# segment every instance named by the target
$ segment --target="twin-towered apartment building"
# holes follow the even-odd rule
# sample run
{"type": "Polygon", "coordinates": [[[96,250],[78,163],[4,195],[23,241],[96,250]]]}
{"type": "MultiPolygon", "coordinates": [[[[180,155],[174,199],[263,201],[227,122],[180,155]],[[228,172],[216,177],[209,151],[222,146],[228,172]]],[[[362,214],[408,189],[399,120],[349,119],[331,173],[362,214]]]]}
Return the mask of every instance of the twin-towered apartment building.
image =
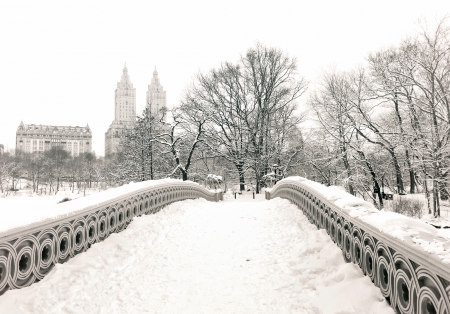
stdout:
{"type": "MultiPolygon", "coordinates": [[[[58,126],[27,124],[21,122],[16,132],[16,151],[21,151],[29,153],[46,151],[50,149],[54,146],[61,146],[73,156],[78,156],[79,154],[92,151],[92,133],[88,124],[86,127],[58,126]]],[[[130,80],[127,68],[125,64],[120,82],[117,83],[117,87],[115,93],[115,117],[113,121],[105,134],[105,156],[117,153],[121,135],[126,129],[130,129],[133,125],[136,119],[136,90],[130,80]]],[[[160,83],[156,69],[155,68],[151,83],[148,87],[146,98],[146,107],[152,116],[158,116],[161,109],[166,107],[166,93],[160,83]]]]}
{"type": "MultiPolygon", "coordinates": [[[[121,135],[127,129],[131,128],[136,118],[136,91],[131,82],[128,74],[128,70],[125,64],[120,82],[117,83],[117,88],[115,92],[115,117],[108,130],[105,134],[105,156],[115,153],[118,151],[121,135]]],[[[158,73],[155,68],[152,79],[147,91],[146,98],[146,107],[149,111],[151,116],[158,117],[162,108],[166,108],[166,94],[159,80],[158,73]]]]}

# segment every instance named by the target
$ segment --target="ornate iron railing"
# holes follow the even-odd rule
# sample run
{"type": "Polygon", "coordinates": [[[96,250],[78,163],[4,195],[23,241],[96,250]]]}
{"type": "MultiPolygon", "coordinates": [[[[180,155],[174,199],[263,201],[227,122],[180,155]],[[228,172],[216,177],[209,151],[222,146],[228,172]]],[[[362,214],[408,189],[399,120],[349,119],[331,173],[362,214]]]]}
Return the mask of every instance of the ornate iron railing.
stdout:
{"type": "Polygon", "coordinates": [[[283,179],[270,191],[266,191],[266,199],[270,200],[276,197],[288,199],[299,207],[313,224],[320,228],[325,229],[331,238],[342,250],[345,261],[356,263],[381,291],[384,296],[397,313],[431,313],[450,314],[450,265],[445,263],[436,255],[427,253],[413,243],[411,239],[399,240],[387,234],[382,233],[376,228],[360,219],[349,216],[346,212],[326,199],[308,185],[296,180],[283,179]]]}
{"type": "Polygon", "coordinates": [[[28,286],[35,282],[43,279],[56,263],[62,263],[76,255],[87,250],[92,244],[102,241],[112,233],[119,232],[125,229],[134,217],[158,212],[162,207],[174,202],[188,199],[203,198],[210,201],[218,201],[223,199],[222,192],[212,192],[192,182],[172,180],[168,183],[167,180],[160,182],[150,181],[112,190],[115,195],[111,195],[111,191],[107,191],[65,203],[56,206],[65,206],[70,203],[71,208],[79,206],[72,214],[46,220],[0,233],[0,295],[11,289],[16,289],[28,286]]]}

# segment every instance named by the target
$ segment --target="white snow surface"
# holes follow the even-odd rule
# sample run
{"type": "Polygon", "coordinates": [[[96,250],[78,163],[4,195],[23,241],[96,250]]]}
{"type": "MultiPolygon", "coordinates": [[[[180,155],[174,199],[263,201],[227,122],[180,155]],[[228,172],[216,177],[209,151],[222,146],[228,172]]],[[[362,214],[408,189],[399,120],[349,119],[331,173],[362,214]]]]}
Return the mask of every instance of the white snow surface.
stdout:
{"type": "Polygon", "coordinates": [[[105,191],[79,198],[63,203],[57,204],[65,195],[44,196],[40,197],[35,195],[31,197],[24,196],[20,197],[8,197],[0,198],[0,233],[48,220],[66,217],[75,213],[111,200],[133,192],[139,191],[141,189],[166,183],[181,182],[180,180],[172,179],[163,179],[159,180],[149,181],[128,184],[115,188],[111,188],[105,191]]]}
{"type": "Polygon", "coordinates": [[[443,263],[450,264],[450,233],[446,230],[437,229],[430,225],[420,220],[412,218],[393,212],[389,212],[375,208],[373,204],[348,193],[340,187],[336,186],[326,186],[316,182],[308,180],[302,177],[288,177],[283,181],[295,181],[300,182],[315,191],[322,197],[339,207],[344,212],[352,217],[360,220],[376,228],[381,232],[389,235],[401,241],[410,240],[411,244],[422,249],[422,250],[438,257],[443,263]]]}
{"type": "Polygon", "coordinates": [[[66,263],[57,265],[42,281],[24,289],[7,291],[0,299],[0,313],[245,313],[394,313],[383,298],[381,293],[356,265],[344,262],[341,251],[330,239],[324,230],[317,230],[296,206],[280,198],[269,201],[253,200],[249,196],[216,204],[201,199],[178,202],[165,207],[157,214],[135,218],[126,230],[92,246],[87,252],[77,255],[66,263]]]}

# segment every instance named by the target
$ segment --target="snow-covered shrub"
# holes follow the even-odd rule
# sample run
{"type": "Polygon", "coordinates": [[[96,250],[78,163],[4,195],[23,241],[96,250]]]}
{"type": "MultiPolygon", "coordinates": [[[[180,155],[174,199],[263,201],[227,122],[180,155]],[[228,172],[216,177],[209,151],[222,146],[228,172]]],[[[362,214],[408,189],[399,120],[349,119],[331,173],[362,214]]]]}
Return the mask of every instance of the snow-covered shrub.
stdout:
{"type": "Polygon", "coordinates": [[[206,181],[210,188],[215,187],[213,188],[217,189],[223,181],[223,177],[218,175],[210,174],[207,175],[206,181]]]}
{"type": "Polygon", "coordinates": [[[421,218],[423,214],[423,208],[424,204],[422,200],[409,198],[397,197],[399,198],[394,199],[392,203],[392,211],[411,217],[421,218]]]}
{"type": "Polygon", "coordinates": [[[57,203],[61,203],[66,202],[71,200],[71,198],[67,197],[65,197],[60,201],[57,203]]]}

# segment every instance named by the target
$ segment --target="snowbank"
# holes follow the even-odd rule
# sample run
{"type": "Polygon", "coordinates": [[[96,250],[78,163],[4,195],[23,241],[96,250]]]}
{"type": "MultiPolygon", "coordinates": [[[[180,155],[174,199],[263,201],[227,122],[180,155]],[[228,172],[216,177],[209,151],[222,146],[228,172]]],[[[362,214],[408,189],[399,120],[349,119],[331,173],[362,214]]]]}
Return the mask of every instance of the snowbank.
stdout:
{"type": "MultiPolygon", "coordinates": [[[[182,181],[174,179],[163,179],[161,180],[147,181],[127,184],[120,187],[109,189],[105,191],[79,198],[63,203],[57,204],[62,198],[62,196],[48,196],[42,197],[38,196],[30,197],[14,197],[0,198],[0,233],[48,220],[66,217],[76,213],[99,205],[132,193],[151,187],[167,183],[175,183],[180,184],[182,181]]],[[[190,181],[189,184],[197,184],[190,181]]]]}

